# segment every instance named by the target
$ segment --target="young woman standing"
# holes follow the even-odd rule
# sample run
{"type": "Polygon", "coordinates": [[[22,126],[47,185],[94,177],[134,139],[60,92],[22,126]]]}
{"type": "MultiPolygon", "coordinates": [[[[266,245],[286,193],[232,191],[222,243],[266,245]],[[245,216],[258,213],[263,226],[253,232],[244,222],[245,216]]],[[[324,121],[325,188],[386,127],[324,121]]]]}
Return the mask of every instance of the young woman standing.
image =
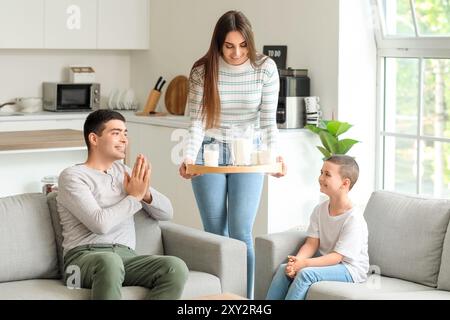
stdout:
{"type": "MultiPolygon", "coordinates": [[[[276,124],[276,112],[279,88],[279,77],[276,65],[272,59],[256,52],[253,34],[250,22],[240,11],[228,11],[220,18],[215,27],[208,52],[193,65],[190,76],[188,105],[191,119],[187,144],[184,153],[184,160],[179,169],[181,177],[192,180],[193,189],[205,231],[234,238],[245,242],[247,246],[247,297],[253,298],[254,268],[254,255],[252,231],[261,196],[265,174],[259,173],[210,174],[198,175],[190,175],[186,173],[186,164],[203,164],[203,146],[212,143],[219,143],[219,165],[231,165],[231,156],[230,145],[227,140],[227,134],[233,125],[251,125],[267,132],[267,146],[275,151],[278,130],[276,124]]],[[[273,176],[280,177],[285,175],[286,168],[283,162],[283,171],[273,176]]],[[[277,161],[284,162],[280,156],[277,161]]]]}

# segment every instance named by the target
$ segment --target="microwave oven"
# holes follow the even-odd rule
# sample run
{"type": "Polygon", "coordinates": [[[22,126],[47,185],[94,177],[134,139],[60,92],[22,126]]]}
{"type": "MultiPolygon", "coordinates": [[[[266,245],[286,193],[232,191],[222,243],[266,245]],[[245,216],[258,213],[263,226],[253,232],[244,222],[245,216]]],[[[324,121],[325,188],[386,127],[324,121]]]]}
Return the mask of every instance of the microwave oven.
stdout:
{"type": "Polygon", "coordinates": [[[43,82],[43,109],[49,111],[66,112],[75,111],[87,111],[100,109],[100,83],[73,83],[51,82],[43,82]]]}

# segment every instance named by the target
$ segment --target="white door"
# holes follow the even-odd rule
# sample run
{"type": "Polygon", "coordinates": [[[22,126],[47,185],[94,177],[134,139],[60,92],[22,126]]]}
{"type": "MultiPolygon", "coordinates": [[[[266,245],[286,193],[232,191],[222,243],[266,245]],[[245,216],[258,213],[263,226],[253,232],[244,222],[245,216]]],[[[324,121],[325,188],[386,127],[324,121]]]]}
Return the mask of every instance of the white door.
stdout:
{"type": "Polygon", "coordinates": [[[96,49],[97,17],[97,1],[89,0],[45,0],[45,48],[65,49],[67,48],[74,49],[96,49]]]}
{"type": "Polygon", "coordinates": [[[0,48],[43,48],[44,40],[43,36],[44,34],[44,0],[0,0],[0,48]]]}
{"type": "Polygon", "coordinates": [[[149,0],[98,0],[98,49],[148,49],[149,45],[149,0]]]}

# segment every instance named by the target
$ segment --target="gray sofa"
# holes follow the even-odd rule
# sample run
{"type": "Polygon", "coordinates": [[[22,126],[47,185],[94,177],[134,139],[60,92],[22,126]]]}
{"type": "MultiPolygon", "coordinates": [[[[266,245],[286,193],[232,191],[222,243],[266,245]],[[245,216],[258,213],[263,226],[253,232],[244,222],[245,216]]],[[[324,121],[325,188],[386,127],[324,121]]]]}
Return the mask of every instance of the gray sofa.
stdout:
{"type": "MultiPolygon", "coordinates": [[[[59,217],[56,211],[56,194],[50,194],[47,198],[39,192],[0,198],[0,299],[90,299],[90,289],[69,289],[62,283],[62,238],[59,217]]],[[[246,247],[243,242],[215,235],[169,222],[157,222],[143,212],[135,214],[136,236],[136,251],[141,254],[161,254],[177,256],[185,261],[190,271],[188,280],[181,298],[186,299],[229,292],[246,297],[246,247]]],[[[142,299],[148,290],[142,287],[124,287],[122,291],[123,299],[142,299]]]]}
{"type": "MultiPolygon", "coordinates": [[[[368,281],[364,283],[320,282],[313,284],[307,294],[308,300],[330,299],[450,299],[450,200],[425,198],[384,191],[376,191],[371,196],[364,212],[369,231],[368,248],[371,269],[368,281]]],[[[299,247],[307,237],[303,231],[289,231],[257,237],[255,245],[256,259],[255,299],[264,299],[275,271],[288,255],[296,254],[299,247]]]]}

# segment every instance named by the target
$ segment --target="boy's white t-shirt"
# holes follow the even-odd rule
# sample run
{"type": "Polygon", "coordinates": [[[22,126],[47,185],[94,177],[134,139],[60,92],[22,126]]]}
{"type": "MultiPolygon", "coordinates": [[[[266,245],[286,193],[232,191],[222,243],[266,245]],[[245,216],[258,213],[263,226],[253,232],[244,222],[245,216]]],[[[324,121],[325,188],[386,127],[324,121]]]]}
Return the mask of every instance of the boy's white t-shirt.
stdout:
{"type": "Polygon", "coordinates": [[[368,243],[368,231],[366,222],[361,212],[354,208],[344,213],[337,216],[330,216],[329,211],[329,200],[317,205],[310,218],[310,224],[307,231],[307,236],[314,238],[318,238],[320,241],[319,251],[323,256],[334,251],[344,256],[342,262],[350,273],[354,282],[362,282],[367,280],[367,274],[369,270],[368,243]]]}

